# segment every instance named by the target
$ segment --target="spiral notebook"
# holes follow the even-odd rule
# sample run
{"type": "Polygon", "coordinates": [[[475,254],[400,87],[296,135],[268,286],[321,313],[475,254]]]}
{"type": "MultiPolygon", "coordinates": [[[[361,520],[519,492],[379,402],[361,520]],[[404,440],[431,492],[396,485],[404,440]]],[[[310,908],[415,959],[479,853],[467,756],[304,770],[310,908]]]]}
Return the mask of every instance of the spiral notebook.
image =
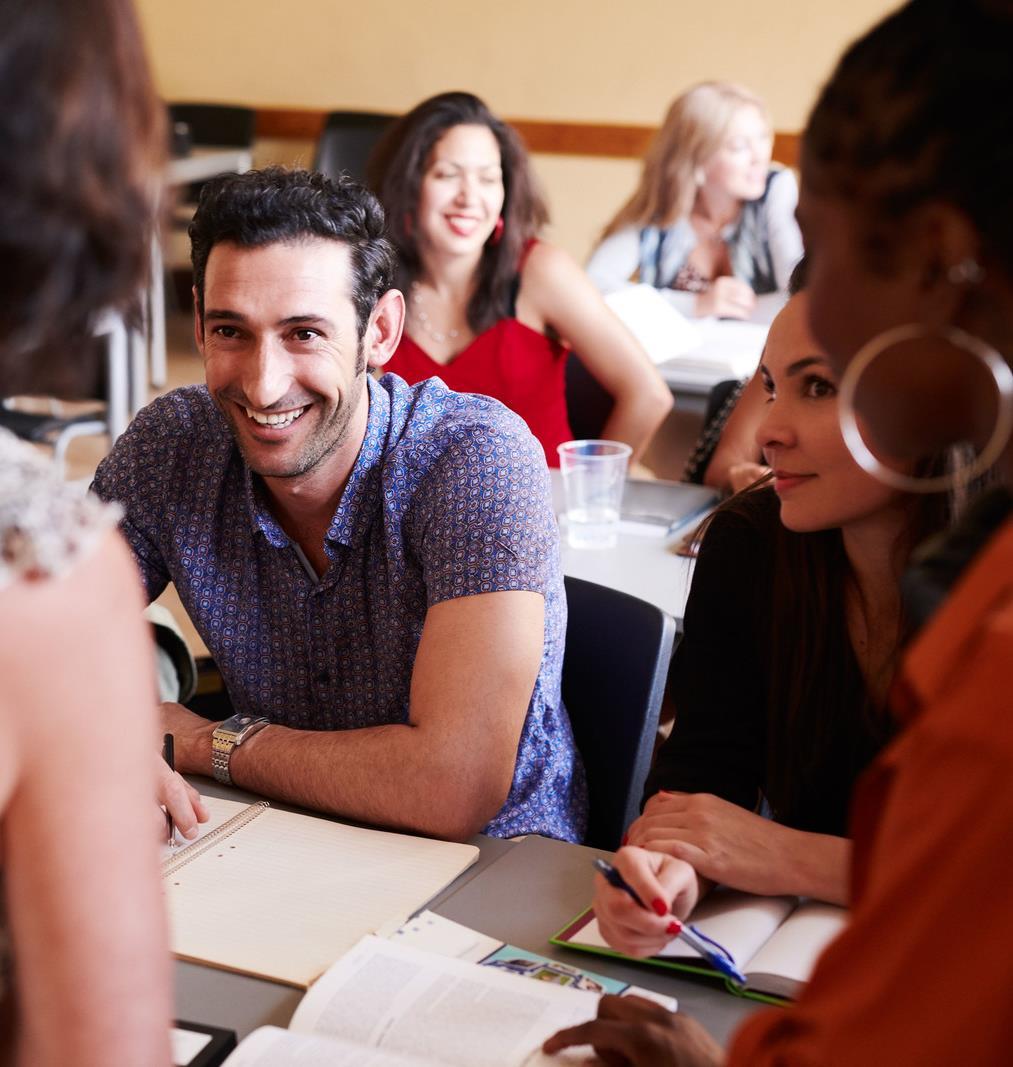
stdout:
{"type": "Polygon", "coordinates": [[[305,988],[364,935],[393,920],[405,920],[435,896],[478,858],[479,850],[473,846],[349,826],[331,820],[273,809],[265,801],[249,805],[207,796],[211,819],[195,842],[163,851],[162,871],[170,923],[172,950],[179,958],[305,988]]]}

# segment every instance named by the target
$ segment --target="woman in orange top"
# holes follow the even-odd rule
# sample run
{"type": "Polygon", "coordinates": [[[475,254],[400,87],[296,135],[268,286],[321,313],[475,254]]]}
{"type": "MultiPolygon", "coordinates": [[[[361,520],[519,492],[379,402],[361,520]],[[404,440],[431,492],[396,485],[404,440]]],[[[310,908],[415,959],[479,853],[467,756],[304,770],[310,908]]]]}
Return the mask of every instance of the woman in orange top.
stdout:
{"type": "Polygon", "coordinates": [[[565,368],[571,345],[614,403],[599,436],[629,443],[636,459],[672,406],[671,394],[635,339],[611,311],[577,264],[564,251],[536,238],[548,217],[525,151],[515,131],[471,94],[451,91],[426,100],[394,124],[379,145],[370,166],[370,183],[379,191],[400,257],[399,285],[407,296],[407,324],[399,347],[386,369],[411,383],[437,375],[453,390],[491,395],[521,416],[542,444],[549,466],[559,466],[557,445],[572,438],[565,393],[565,368]]]}
{"type": "MultiPolygon", "coordinates": [[[[924,620],[905,657],[891,703],[902,731],[861,780],[853,800],[852,918],[849,927],[822,957],[807,988],[793,1008],[759,1014],[741,1028],[727,1057],[699,1024],[641,1003],[603,1000],[599,1020],[550,1039],[548,1050],[590,1041],[617,1063],[664,1065],[935,1065],[1008,1063],[1013,1049],[1013,853],[1013,493],[1013,451],[1009,434],[1013,408],[1013,207],[1007,188],[1013,115],[998,103],[1013,90],[1013,7],[988,0],[912,0],[848,50],[815,107],[805,135],[799,215],[811,263],[810,317],[814,333],[852,385],[862,422],[855,454],[893,483],[910,461],[940,446],[966,441],[978,455],[974,468],[996,457],[1000,480],[971,503],[958,527],[922,552],[907,584],[909,614],[924,620]],[[887,331],[910,326],[906,339],[887,331]]],[[[631,848],[620,853],[616,864],[644,899],[669,898],[667,858],[631,848]]],[[[645,911],[643,927],[665,941],[665,920],[645,911]]]]}

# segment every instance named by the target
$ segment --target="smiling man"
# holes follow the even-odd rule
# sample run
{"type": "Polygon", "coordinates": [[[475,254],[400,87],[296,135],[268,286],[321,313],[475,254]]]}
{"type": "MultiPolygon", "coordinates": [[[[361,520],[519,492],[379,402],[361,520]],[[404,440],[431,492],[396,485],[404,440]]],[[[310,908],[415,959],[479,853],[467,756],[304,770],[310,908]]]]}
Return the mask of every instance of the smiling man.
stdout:
{"type": "Polygon", "coordinates": [[[190,230],[193,249],[196,342],[205,362],[206,386],[179,388],[143,410],[97,471],[94,489],[127,508],[123,525],[151,599],[171,581],[224,676],[235,716],[213,724],[176,704],[163,705],[164,729],[175,734],[177,768],[351,818],[460,840],[480,830],[502,836],[531,832],[579,841],[587,815],[584,779],[559,691],[566,614],[555,527],[543,452],[520,419],[489,398],[451,392],[436,378],[410,388],[393,374],[376,381],[367,371],[385,365],[401,337],[405,300],[391,285],[394,264],[379,203],[352,181],[278,168],[217,179],[206,186],[190,230]]]}

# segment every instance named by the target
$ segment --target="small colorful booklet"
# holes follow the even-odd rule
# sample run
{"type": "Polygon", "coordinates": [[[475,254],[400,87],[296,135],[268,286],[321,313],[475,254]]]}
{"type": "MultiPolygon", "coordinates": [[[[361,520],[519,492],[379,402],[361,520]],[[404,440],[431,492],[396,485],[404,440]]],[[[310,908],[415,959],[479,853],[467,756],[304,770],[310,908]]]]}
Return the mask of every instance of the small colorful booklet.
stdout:
{"type": "MultiPolygon", "coordinates": [[[[727,949],[748,981],[743,990],[708,966],[696,951],[679,938],[673,939],[656,955],[635,962],[720,978],[731,993],[777,1004],[796,997],[803,988],[824,948],[842,931],[847,921],[847,910],[835,905],[792,897],[762,897],[718,887],[699,904],[689,919],[698,930],[727,949]]],[[[629,958],[611,948],[602,936],[592,909],[587,910],[549,940],[556,945],[614,957],[629,958]]]]}
{"type": "Polygon", "coordinates": [[[601,994],[634,995],[653,1000],[672,1011],[677,1010],[677,1001],[673,998],[590,971],[582,970],[542,955],[500,941],[426,910],[400,926],[381,928],[377,933],[397,942],[441,955],[464,960],[542,981],[601,994]]]}

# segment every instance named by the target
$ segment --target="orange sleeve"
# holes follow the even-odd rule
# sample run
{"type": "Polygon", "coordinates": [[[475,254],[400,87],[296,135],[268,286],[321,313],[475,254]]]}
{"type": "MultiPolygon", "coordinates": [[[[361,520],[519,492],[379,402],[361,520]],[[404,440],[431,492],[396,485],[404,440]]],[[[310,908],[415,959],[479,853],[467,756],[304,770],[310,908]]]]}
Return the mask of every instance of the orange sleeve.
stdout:
{"type": "Polygon", "coordinates": [[[867,873],[847,931],[825,952],[806,991],[794,1007],[765,1012],[748,1021],[736,1037],[728,1059],[730,1065],[837,1065],[916,1064],[920,1067],[1007,1063],[1013,1055],[1013,611],[1009,606],[981,631],[981,639],[933,702],[882,756],[874,771],[888,782],[866,859],[867,873]]]}

